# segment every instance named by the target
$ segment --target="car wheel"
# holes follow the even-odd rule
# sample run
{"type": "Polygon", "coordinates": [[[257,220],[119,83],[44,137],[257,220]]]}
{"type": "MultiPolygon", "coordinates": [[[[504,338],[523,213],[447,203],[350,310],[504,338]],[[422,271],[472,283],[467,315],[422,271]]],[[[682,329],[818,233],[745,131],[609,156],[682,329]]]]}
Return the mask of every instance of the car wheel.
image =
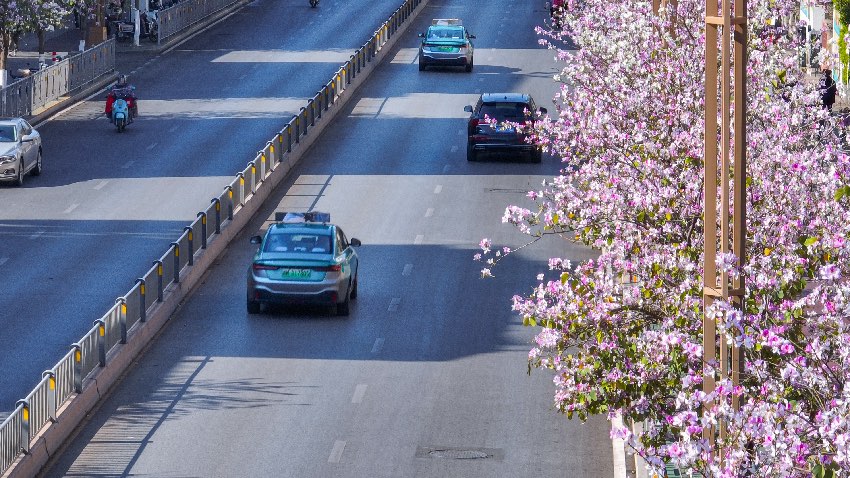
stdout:
{"type": "Polygon", "coordinates": [[[471,145],[467,145],[467,160],[471,162],[473,162],[477,161],[477,154],[476,152],[471,145]]]}
{"type": "Polygon", "coordinates": [[[418,64],[418,67],[419,71],[425,71],[426,67],[426,65],[420,60],[418,64]]]}
{"type": "Polygon", "coordinates": [[[471,59],[470,62],[466,65],[465,66],[465,71],[468,72],[472,72],[473,68],[473,62],[471,59]]]}
{"type": "Polygon", "coordinates": [[[259,314],[260,312],[260,303],[257,301],[248,300],[247,303],[247,312],[250,314],[259,314]]]}
{"type": "Polygon", "coordinates": [[[338,316],[348,316],[350,313],[350,302],[351,298],[350,291],[346,291],[346,295],[345,299],[342,303],[338,303],[337,306],[336,312],[338,316]]]}
{"type": "Polygon", "coordinates": [[[541,163],[542,161],[542,150],[540,149],[535,149],[531,154],[531,161],[534,163],[541,163]]]}
{"type": "Polygon", "coordinates": [[[19,162],[19,165],[17,173],[17,177],[15,181],[15,185],[19,187],[23,186],[24,182],[24,174],[25,176],[23,158],[21,158],[19,162]]]}
{"type": "Polygon", "coordinates": [[[355,277],[352,288],[351,292],[350,297],[353,300],[357,298],[358,288],[358,280],[356,276],[355,277]]]}
{"type": "Polygon", "coordinates": [[[32,172],[33,176],[37,176],[41,174],[43,170],[42,163],[42,154],[41,150],[39,150],[36,159],[36,163],[35,167],[32,172]]]}

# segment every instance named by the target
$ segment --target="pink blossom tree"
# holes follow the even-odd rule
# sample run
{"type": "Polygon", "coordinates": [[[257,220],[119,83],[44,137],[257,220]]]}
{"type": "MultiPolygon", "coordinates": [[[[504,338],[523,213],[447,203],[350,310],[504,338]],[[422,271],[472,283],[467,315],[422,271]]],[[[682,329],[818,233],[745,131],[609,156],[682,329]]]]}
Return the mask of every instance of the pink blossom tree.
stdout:
{"type": "MultiPolygon", "coordinates": [[[[542,327],[529,354],[530,365],[553,372],[555,408],[572,418],[604,413],[646,425],[640,433],[627,428],[612,431],[657,470],[668,462],[713,477],[808,477],[850,472],[850,315],[850,284],[843,279],[850,271],[850,162],[831,116],[822,107],[817,86],[803,80],[796,39],[771,25],[796,16],[799,0],[749,0],[747,139],[747,256],[744,264],[729,254],[718,259],[719,268],[745,277],[747,287],[742,313],[720,300],[707,313],[717,320],[718,331],[738,343],[745,354],[741,387],[720,380],[710,397],[702,392],[703,374],[717,374],[718,365],[702,359],[703,163],[705,13],[704,0],[680,0],[655,14],[650,1],[567,0],[561,16],[562,32],[539,30],[543,42],[566,64],[558,76],[557,113],[534,126],[534,139],[563,160],[562,174],[529,193],[530,205],[508,206],[503,220],[535,239],[554,233],[601,251],[596,259],[574,264],[566,257],[549,259],[548,271],[528,295],[514,297],[513,307],[528,325],[542,327]],[[728,426],[726,437],[710,444],[702,432],[722,422],[728,426]],[[577,50],[563,50],[565,36],[574,40],[577,50]],[[732,409],[732,396],[740,396],[740,409],[732,409]]],[[[481,244],[486,277],[504,255],[485,238],[481,244]]]]}

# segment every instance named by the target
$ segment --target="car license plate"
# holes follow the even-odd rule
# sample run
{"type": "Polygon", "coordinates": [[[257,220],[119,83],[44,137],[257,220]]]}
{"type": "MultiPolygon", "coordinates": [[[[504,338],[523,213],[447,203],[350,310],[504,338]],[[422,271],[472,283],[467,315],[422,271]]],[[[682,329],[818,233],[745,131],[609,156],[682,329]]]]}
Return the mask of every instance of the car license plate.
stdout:
{"type": "Polygon", "coordinates": [[[438,51],[443,52],[455,52],[457,49],[454,47],[450,47],[445,46],[441,47],[438,47],[438,51]]]}
{"type": "Polygon", "coordinates": [[[308,269],[282,269],[281,274],[282,278],[287,279],[301,279],[310,277],[312,271],[308,269]]]}

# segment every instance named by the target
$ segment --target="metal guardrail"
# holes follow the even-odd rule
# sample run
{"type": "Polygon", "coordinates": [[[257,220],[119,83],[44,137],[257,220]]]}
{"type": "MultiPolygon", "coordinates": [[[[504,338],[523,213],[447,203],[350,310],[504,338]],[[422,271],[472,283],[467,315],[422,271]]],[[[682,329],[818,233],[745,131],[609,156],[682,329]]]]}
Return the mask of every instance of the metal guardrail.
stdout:
{"type": "Polygon", "coordinates": [[[174,35],[214,13],[235,3],[240,0],[187,0],[165,9],[159,10],[156,15],[158,26],[158,44],[170,36],[174,35]]]}
{"type": "MultiPolygon", "coordinates": [[[[164,296],[169,287],[180,282],[184,270],[193,265],[196,255],[202,254],[209,241],[223,230],[278,166],[287,159],[294,145],[312,130],[316,121],[331,107],[362,70],[368,67],[386,42],[398,31],[422,0],[406,0],[379,28],[337,71],[315,96],[311,98],[257,154],[210,203],[169,247],[144,275],[136,280],[134,286],[111,307],[53,368],[44,372],[41,380],[28,396],[16,403],[14,411],[0,424],[0,476],[6,471],[22,453],[28,453],[31,442],[44,427],[57,419],[57,410],[68,400],[88,386],[85,379],[98,368],[106,365],[108,352],[115,346],[125,343],[134,330],[132,326],[146,321],[149,311],[164,300],[164,296]]],[[[114,42],[111,51],[97,53],[114,57],[114,42]]]]}
{"type": "Polygon", "coordinates": [[[23,117],[30,116],[40,109],[93,81],[104,74],[114,70],[115,66],[115,40],[111,39],[96,46],[37,72],[28,77],[15,81],[4,88],[0,89],[0,116],[15,117],[23,117]]]}

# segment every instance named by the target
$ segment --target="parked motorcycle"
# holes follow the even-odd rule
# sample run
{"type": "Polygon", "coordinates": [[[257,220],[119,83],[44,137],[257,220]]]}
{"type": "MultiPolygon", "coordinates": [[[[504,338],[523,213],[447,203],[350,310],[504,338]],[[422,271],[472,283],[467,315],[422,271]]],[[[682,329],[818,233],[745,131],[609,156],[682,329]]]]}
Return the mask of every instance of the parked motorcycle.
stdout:
{"type": "Polygon", "coordinates": [[[115,100],[112,106],[112,121],[116,126],[119,133],[123,132],[129,121],[130,114],[127,102],[122,97],[115,100]]]}
{"type": "Polygon", "coordinates": [[[309,0],[310,6],[313,8],[317,7],[319,3],[319,0],[309,0]]]}
{"type": "Polygon", "coordinates": [[[158,32],[157,11],[151,10],[152,11],[142,12],[140,20],[141,27],[143,35],[153,42],[158,42],[158,32]]]}

